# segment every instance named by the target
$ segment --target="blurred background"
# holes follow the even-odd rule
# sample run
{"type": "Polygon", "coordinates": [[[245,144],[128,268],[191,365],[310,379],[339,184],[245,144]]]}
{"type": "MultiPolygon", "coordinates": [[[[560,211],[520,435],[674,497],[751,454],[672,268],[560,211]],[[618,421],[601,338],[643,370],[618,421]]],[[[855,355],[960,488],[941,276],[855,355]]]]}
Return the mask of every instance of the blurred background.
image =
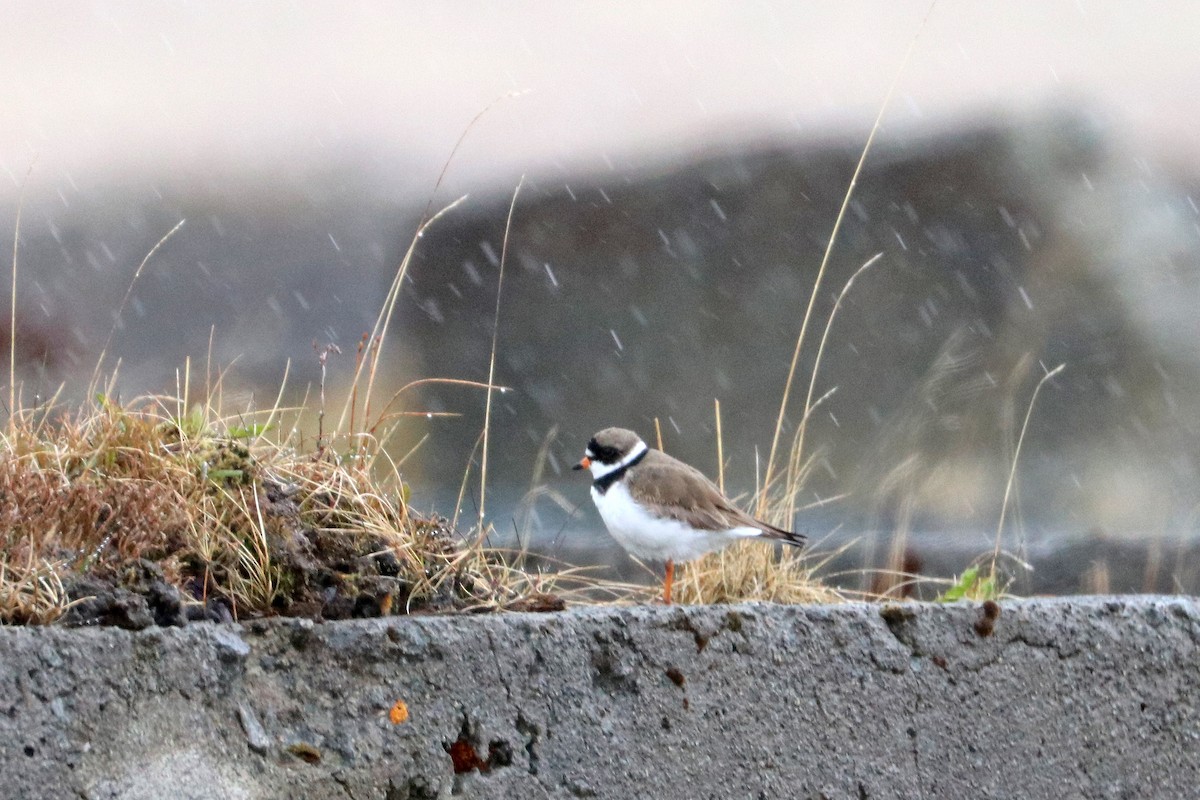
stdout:
{"type": "MultiPolygon", "coordinates": [[[[813,458],[795,524],[827,549],[854,542],[839,564],[877,566],[892,558],[926,574],[950,575],[993,546],[1018,437],[1038,381],[1061,363],[1065,369],[1042,386],[1024,438],[1002,540],[1035,568],[1019,575],[1023,591],[1195,591],[1200,444],[1200,101],[1199,6],[1189,1],[1155,3],[1032,0],[1003,5],[950,3],[925,2],[576,4],[9,2],[0,7],[0,246],[10,253],[21,206],[16,347],[28,402],[66,382],[68,398],[80,399],[139,262],[181,218],[188,221],[148,263],[119,319],[108,368],[120,357],[119,393],[173,392],[184,360],[226,368],[226,407],[270,406],[286,371],[291,402],[315,390],[321,372],[314,346],[339,345],[327,362],[329,395],[340,400],[354,370],[354,348],[371,325],[423,214],[470,194],[419,241],[385,356],[385,393],[424,376],[487,380],[505,216],[521,176],[500,307],[495,380],[513,389],[495,399],[486,509],[500,536],[569,561],[631,569],[591,508],[586,480],[568,470],[595,429],[618,423],[652,439],[657,419],[668,451],[716,475],[715,399],[721,401],[726,483],[732,494],[752,492],[765,466],[793,348],[836,214],[890,84],[898,81],[833,253],[787,415],[786,444],[801,418],[818,336],[849,277],[877,252],[883,254],[842,300],[814,389],[826,398],[809,420],[805,452],[813,458]]],[[[405,419],[392,446],[403,462],[416,507],[451,516],[483,423],[484,395],[473,388],[428,386],[401,396],[404,410],[457,414],[405,419]]],[[[474,519],[480,487],[472,466],[462,512],[474,519]]]]}

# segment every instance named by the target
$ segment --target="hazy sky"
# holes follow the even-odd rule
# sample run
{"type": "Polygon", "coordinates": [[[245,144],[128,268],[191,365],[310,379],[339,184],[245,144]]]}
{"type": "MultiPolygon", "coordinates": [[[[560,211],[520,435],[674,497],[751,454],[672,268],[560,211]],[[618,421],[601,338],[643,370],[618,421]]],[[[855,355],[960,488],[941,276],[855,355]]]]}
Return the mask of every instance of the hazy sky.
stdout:
{"type": "MultiPolygon", "coordinates": [[[[317,169],[359,153],[407,180],[431,182],[467,123],[498,96],[525,92],[494,106],[471,131],[452,172],[460,182],[488,172],[505,174],[559,161],[596,167],[662,146],[691,148],[710,135],[816,133],[832,125],[864,136],[929,6],[928,2],[658,2],[654,3],[442,2],[60,2],[8,0],[0,9],[0,182],[9,194],[36,157],[37,185],[98,182],[120,167],[248,173],[294,168],[317,169]]],[[[976,110],[1026,108],[1075,93],[1098,100],[1127,134],[1176,149],[1200,163],[1200,94],[1194,90],[1200,77],[1200,2],[1155,3],[1042,0],[1003,3],[942,0],[924,27],[887,119],[893,129],[951,119],[976,110]]]]}

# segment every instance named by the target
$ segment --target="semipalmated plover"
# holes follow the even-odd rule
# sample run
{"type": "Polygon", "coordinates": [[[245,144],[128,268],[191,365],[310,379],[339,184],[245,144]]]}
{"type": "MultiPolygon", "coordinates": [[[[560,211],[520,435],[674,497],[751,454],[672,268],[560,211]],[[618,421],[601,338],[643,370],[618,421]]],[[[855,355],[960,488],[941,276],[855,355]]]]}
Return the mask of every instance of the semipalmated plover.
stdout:
{"type": "Polygon", "coordinates": [[[741,539],[760,538],[802,547],[806,537],[759,521],[729,502],[717,486],[698,470],[648,445],[633,431],[614,427],[597,432],[587,444],[584,457],[573,469],[590,469],[594,480],[590,493],[610,533],[629,553],[641,559],[665,560],[664,602],[670,604],[675,562],[694,559],[741,539]]]}

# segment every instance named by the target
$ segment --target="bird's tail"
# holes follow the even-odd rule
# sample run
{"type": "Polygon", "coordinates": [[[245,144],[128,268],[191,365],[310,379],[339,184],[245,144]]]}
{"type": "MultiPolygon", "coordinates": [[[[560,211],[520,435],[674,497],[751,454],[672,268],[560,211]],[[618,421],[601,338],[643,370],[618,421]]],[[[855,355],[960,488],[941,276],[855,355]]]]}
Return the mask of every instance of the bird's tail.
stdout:
{"type": "Polygon", "coordinates": [[[763,533],[763,537],[797,547],[803,547],[807,542],[807,537],[805,534],[789,531],[764,523],[760,523],[763,533]]]}

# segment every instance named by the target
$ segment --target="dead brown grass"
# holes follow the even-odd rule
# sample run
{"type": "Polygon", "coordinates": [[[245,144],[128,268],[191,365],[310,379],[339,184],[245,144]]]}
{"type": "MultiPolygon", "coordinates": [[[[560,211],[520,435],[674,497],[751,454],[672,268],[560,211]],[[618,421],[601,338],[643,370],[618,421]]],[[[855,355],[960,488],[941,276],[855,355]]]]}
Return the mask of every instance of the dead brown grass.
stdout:
{"type": "MultiPolygon", "coordinates": [[[[108,580],[118,587],[130,564],[151,561],[191,605],[225,602],[237,617],[290,613],[320,616],[334,597],[357,602],[357,612],[394,614],[414,609],[489,610],[561,605],[554,591],[571,580],[528,573],[471,536],[457,537],[442,521],[414,516],[407,503],[407,489],[379,451],[358,446],[363,458],[340,459],[327,446],[308,453],[267,436],[244,415],[223,419],[211,405],[198,405],[182,417],[166,410],[185,407],[183,402],[154,396],[123,407],[103,400],[71,414],[17,413],[0,443],[0,622],[47,623],[62,615],[71,602],[69,587],[79,577],[108,580]]],[[[279,417],[287,412],[272,408],[259,417],[279,417]]]]}
{"type": "Polygon", "coordinates": [[[817,573],[824,564],[825,558],[789,548],[779,550],[763,542],[743,541],[685,565],[681,573],[677,575],[674,592],[674,601],[684,604],[716,604],[749,601],[755,601],[791,604],[839,603],[848,600],[842,593],[821,581],[817,573]]]}

